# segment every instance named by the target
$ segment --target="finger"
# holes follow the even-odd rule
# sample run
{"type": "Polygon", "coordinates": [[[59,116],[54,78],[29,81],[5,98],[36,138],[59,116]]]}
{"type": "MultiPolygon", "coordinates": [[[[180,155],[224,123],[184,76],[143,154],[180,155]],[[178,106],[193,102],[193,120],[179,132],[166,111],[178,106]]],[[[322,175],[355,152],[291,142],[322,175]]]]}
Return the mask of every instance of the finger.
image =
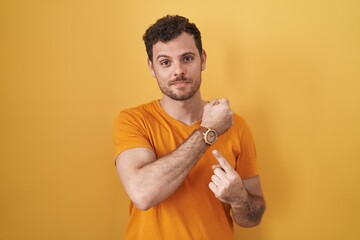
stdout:
{"type": "Polygon", "coordinates": [[[218,99],[218,102],[222,104],[229,105],[229,100],[226,98],[220,98],[222,99],[218,99]]]}
{"type": "Polygon", "coordinates": [[[219,163],[221,167],[222,167],[225,172],[225,173],[233,171],[233,169],[229,163],[227,161],[217,150],[213,150],[212,153],[219,163]]]}
{"type": "Polygon", "coordinates": [[[209,104],[212,105],[216,105],[220,103],[221,102],[217,99],[212,99],[214,100],[211,100],[209,104]]]}
{"type": "Polygon", "coordinates": [[[212,175],[211,179],[214,184],[218,187],[221,185],[221,181],[218,176],[214,175],[212,175]]]}
{"type": "Polygon", "coordinates": [[[209,186],[210,190],[214,193],[218,192],[217,191],[217,186],[212,182],[210,182],[208,186],[209,186]]]}
{"type": "Polygon", "coordinates": [[[216,168],[220,168],[222,167],[218,164],[214,165],[212,165],[212,169],[215,170],[216,168]]]}
{"type": "Polygon", "coordinates": [[[214,175],[216,175],[220,180],[225,179],[226,179],[226,175],[225,171],[221,168],[216,168],[214,171],[214,175]]]}

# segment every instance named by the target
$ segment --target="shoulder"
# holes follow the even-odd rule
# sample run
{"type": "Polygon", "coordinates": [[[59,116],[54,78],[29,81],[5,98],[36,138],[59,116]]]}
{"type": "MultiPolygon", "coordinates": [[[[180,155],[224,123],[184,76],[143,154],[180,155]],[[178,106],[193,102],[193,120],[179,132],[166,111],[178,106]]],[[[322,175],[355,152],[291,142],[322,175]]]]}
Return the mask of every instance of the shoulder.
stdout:
{"type": "Polygon", "coordinates": [[[236,113],[233,114],[234,120],[234,122],[241,124],[245,123],[245,119],[243,117],[236,113]]]}
{"type": "Polygon", "coordinates": [[[234,113],[233,124],[233,125],[229,132],[230,132],[235,135],[240,139],[244,139],[253,138],[252,133],[252,131],[248,123],[245,119],[245,118],[239,115],[234,113]]]}
{"type": "Polygon", "coordinates": [[[238,130],[243,130],[249,128],[247,123],[245,119],[243,117],[236,113],[234,113],[233,118],[233,123],[234,125],[232,126],[238,130]]]}
{"type": "Polygon", "coordinates": [[[117,119],[140,119],[145,118],[149,115],[153,115],[157,108],[157,102],[158,101],[154,100],[148,103],[142,104],[138,106],[125,109],[121,110],[119,113],[117,117],[117,119]]]}
{"type": "Polygon", "coordinates": [[[133,107],[124,109],[120,111],[120,115],[122,113],[141,113],[145,112],[154,111],[157,107],[157,100],[153,100],[153,101],[146,103],[133,107]]]}

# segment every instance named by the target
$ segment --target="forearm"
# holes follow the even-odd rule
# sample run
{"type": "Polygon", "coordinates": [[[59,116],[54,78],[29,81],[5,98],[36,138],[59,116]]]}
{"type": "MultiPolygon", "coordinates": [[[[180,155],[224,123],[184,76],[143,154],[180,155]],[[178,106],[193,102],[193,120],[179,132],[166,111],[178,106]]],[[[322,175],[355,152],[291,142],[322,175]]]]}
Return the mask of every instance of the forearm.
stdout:
{"type": "Polygon", "coordinates": [[[203,137],[201,133],[196,130],[186,141],[175,150],[169,154],[154,161],[138,169],[131,182],[131,190],[139,203],[141,209],[147,209],[159,203],[167,198],[174,192],[175,192],[184,180],[192,168],[208,148],[208,145],[204,143],[203,137]]]}
{"type": "Polygon", "coordinates": [[[253,227],[259,224],[261,220],[263,214],[265,210],[265,202],[263,198],[258,196],[251,195],[247,193],[246,201],[242,201],[239,205],[232,205],[231,207],[233,214],[234,221],[240,226],[243,227],[253,227]]]}

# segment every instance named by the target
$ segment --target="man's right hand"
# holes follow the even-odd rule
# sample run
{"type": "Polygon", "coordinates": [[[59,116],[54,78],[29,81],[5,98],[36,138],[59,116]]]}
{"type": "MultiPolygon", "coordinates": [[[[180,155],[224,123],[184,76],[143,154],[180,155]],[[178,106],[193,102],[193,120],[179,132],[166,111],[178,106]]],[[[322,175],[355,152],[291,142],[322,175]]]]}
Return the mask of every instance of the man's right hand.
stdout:
{"type": "Polygon", "coordinates": [[[215,130],[219,136],[225,132],[232,126],[233,122],[233,113],[231,109],[230,110],[229,101],[225,98],[221,98],[223,99],[213,100],[209,103],[205,105],[203,114],[202,119],[201,126],[209,128],[215,130]]]}

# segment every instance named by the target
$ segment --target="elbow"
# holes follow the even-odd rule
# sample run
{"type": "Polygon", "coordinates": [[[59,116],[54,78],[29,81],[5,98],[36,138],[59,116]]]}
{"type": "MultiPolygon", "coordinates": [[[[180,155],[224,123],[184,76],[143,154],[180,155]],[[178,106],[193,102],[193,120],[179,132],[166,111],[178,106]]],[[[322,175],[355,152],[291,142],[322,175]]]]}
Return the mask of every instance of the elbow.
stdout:
{"type": "Polygon", "coordinates": [[[132,194],[134,195],[129,197],[137,209],[144,211],[148,210],[154,206],[156,205],[155,199],[151,196],[148,194],[143,194],[140,193],[136,194],[132,194]]]}
{"type": "Polygon", "coordinates": [[[248,221],[244,222],[236,222],[238,226],[242,227],[243,228],[252,228],[258,226],[261,222],[261,220],[259,220],[255,222],[250,221],[252,222],[248,221]]]}
{"type": "Polygon", "coordinates": [[[150,187],[140,183],[134,182],[132,184],[128,184],[124,187],[131,201],[137,209],[144,211],[148,210],[156,205],[160,202],[162,201],[161,196],[161,192],[154,187],[150,187]]]}
{"type": "Polygon", "coordinates": [[[144,201],[133,201],[134,204],[137,209],[144,211],[148,210],[153,207],[152,205],[144,201]]]}
{"type": "Polygon", "coordinates": [[[245,221],[245,219],[237,220],[235,218],[235,223],[239,226],[243,228],[252,228],[258,226],[261,222],[261,218],[257,220],[250,220],[246,219],[245,221]]]}
{"type": "Polygon", "coordinates": [[[265,205],[262,205],[260,208],[255,211],[252,211],[245,214],[240,217],[239,216],[234,218],[235,221],[238,226],[245,228],[250,228],[258,226],[261,222],[263,215],[265,211],[265,205]]]}

